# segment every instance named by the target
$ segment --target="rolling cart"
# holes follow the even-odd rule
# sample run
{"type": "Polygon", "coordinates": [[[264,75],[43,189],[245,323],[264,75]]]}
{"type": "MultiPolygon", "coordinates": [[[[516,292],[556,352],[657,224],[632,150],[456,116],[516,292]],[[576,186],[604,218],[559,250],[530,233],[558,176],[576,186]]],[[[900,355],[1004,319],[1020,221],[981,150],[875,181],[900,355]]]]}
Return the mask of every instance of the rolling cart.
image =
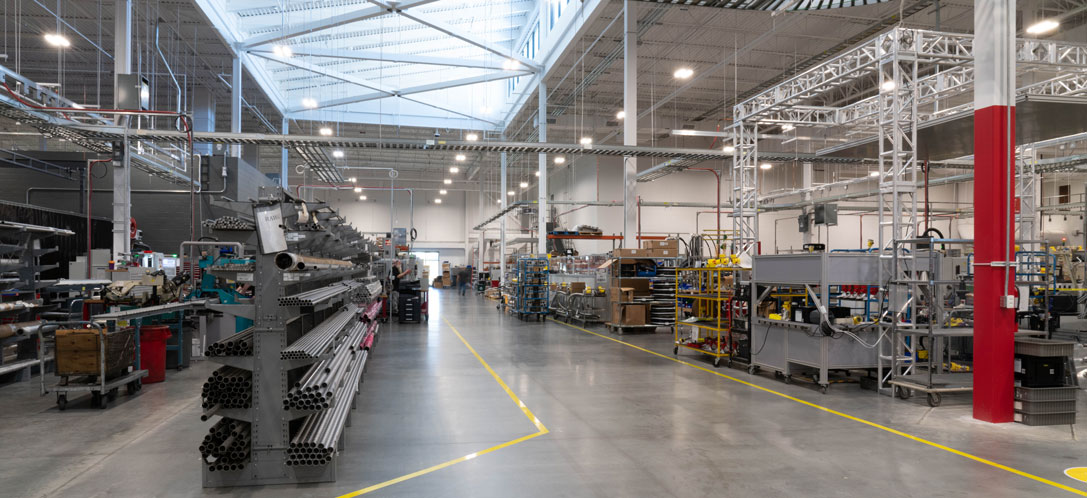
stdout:
{"type": "MultiPolygon", "coordinates": [[[[127,394],[133,395],[143,388],[141,379],[149,375],[147,370],[138,368],[139,362],[139,333],[134,335],[135,356],[131,372],[110,379],[106,375],[106,352],[108,341],[99,339],[99,352],[98,365],[101,372],[96,376],[83,376],[70,379],[65,383],[59,383],[52,386],[51,390],[57,394],[57,405],[60,410],[66,410],[69,399],[69,393],[77,393],[90,392],[92,396],[92,406],[103,409],[107,407],[109,402],[115,399],[121,386],[125,386],[127,394]]],[[[103,330],[101,324],[81,321],[77,322],[49,323],[38,329],[38,350],[39,358],[44,357],[45,341],[45,332],[52,332],[56,341],[55,332],[62,327],[89,325],[102,336],[103,330]]],[[[45,375],[40,375],[42,397],[51,391],[45,386],[45,375]]],[[[105,332],[105,336],[124,333],[119,331],[105,332]]]]}

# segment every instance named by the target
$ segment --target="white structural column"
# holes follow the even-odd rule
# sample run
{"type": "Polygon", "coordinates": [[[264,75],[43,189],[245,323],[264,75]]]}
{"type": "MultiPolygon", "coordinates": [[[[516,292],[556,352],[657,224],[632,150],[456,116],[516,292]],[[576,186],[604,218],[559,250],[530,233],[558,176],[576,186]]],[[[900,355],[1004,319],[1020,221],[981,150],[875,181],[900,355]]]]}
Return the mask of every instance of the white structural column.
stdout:
{"type": "MultiPolygon", "coordinates": [[[[807,217],[811,212],[811,206],[812,194],[811,190],[813,181],[813,163],[805,161],[802,165],[802,188],[804,189],[803,198],[804,204],[801,215],[807,217]]],[[[802,233],[802,243],[806,245],[812,243],[812,235],[814,228],[810,222],[807,231],[802,233]]]]}
{"type": "MultiPolygon", "coordinates": [[[[637,146],[637,19],[635,2],[631,0],[624,0],[624,106],[623,145],[628,146],[637,146]]],[[[630,156],[623,156],[623,183],[624,187],[623,208],[623,248],[639,248],[637,236],[637,158],[630,156]]]]}
{"type": "MultiPolygon", "coordinates": [[[[502,284],[505,284],[506,267],[507,233],[506,228],[507,224],[506,219],[508,215],[504,215],[500,217],[500,233],[499,242],[500,246],[499,279],[502,284]]],[[[501,201],[501,211],[505,211],[508,207],[507,182],[507,152],[503,151],[500,156],[500,187],[499,194],[501,201]]]]}
{"type": "MultiPolygon", "coordinates": [[[[131,182],[129,153],[127,140],[121,146],[122,154],[115,155],[112,163],[113,171],[112,250],[114,259],[118,261],[131,252],[130,224],[131,216],[131,182]]],[[[132,52],[131,48],[132,16],[132,0],[118,0],[115,4],[115,32],[114,59],[115,63],[114,86],[114,96],[119,95],[119,75],[131,73],[132,52]]],[[[127,126],[129,116],[118,116],[118,123],[127,126]]]]}
{"type": "MultiPolygon", "coordinates": [[[[241,133],[242,96],[242,76],[243,74],[242,63],[239,57],[234,57],[232,62],[231,89],[231,133],[241,133]]],[[[241,158],[241,144],[232,145],[231,155],[236,158],[241,158]]]]}
{"type": "MultiPolygon", "coordinates": [[[[483,271],[485,258],[485,228],[481,227],[478,236],[478,260],[476,268],[476,273],[483,271]]],[[[476,215],[477,219],[482,219],[485,205],[484,200],[483,177],[482,173],[479,172],[477,202],[478,206],[476,215]]]]}
{"type": "MultiPolygon", "coordinates": [[[[281,188],[285,191],[289,190],[289,184],[288,180],[289,176],[288,157],[288,148],[284,145],[281,150],[281,164],[280,173],[281,177],[280,182],[281,188]]],[[[281,131],[282,135],[286,136],[289,132],[289,118],[285,115],[282,120],[281,131]]]]}
{"type": "MultiPolygon", "coordinates": [[[[538,243],[537,250],[540,257],[544,257],[548,254],[547,237],[548,233],[546,225],[548,219],[547,184],[547,154],[540,152],[538,170],[539,174],[538,189],[538,243]]],[[[538,91],[538,121],[539,141],[544,144],[547,140],[547,88],[544,80],[545,76],[542,72],[539,76],[538,91]]]]}

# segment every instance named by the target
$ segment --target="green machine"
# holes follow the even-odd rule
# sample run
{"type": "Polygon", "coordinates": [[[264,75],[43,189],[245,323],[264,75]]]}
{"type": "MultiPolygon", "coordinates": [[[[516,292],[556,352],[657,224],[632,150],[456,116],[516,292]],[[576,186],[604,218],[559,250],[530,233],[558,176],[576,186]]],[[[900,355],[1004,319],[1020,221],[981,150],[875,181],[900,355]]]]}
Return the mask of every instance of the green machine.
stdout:
{"type": "MultiPolygon", "coordinates": [[[[238,304],[240,298],[245,298],[249,296],[239,291],[239,282],[222,279],[214,274],[214,269],[235,270],[242,268],[250,268],[255,264],[252,259],[239,259],[231,247],[220,248],[218,256],[206,255],[201,258],[198,263],[202,275],[199,283],[190,294],[186,296],[184,300],[218,298],[220,304],[238,304]]],[[[235,317],[235,332],[239,332],[251,327],[254,323],[252,319],[241,317],[235,317]]]]}

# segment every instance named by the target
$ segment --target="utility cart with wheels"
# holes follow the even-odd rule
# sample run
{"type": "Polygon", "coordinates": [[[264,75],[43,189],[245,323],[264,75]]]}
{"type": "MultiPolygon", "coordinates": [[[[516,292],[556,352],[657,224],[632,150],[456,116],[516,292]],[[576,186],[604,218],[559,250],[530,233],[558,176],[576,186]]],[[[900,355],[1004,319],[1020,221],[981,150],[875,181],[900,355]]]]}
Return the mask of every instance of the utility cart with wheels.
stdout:
{"type": "Polygon", "coordinates": [[[677,356],[680,350],[691,350],[713,357],[713,366],[718,367],[723,361],[730,367],[739,348],[739,340],[733,336],[733,325],[732,320],[736,310],[734,273],[740,268],[726,267],[707,267],[703,268],[682,268],[675,271],[675,313],[673,354],[677,356]]]}
{"type": "Polygon", "coordinates": [[[41,376],[41,395],[56,392],[58,409],[65,410],[74,393],[91,393],[93,407],[105,409],[109,402],[115,400],[121,388],[125,388],[127,394],[133,395],[142,388],[142,379],[148,375],[148,371],[139,368],[139,335],[131,328],[105,330],[99,323],[85,322],[66,322],[42,325],[38,332],[40,356],[44,356],[47,345],[46,338],[52,336],[57,375],[61,376],[61,381],[47,388],[44,375],[41,376]]]}

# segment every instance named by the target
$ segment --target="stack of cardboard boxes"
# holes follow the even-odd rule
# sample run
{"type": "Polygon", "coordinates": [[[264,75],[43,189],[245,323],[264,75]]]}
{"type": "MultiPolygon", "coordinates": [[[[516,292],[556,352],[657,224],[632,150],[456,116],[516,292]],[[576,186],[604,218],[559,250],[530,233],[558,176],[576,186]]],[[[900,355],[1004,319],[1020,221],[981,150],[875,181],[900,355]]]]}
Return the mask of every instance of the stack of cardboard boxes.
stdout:
{"type": "Polygon", "coordinates": [[[618,278],[613,280],[613,285],[608,292],[612,324],[630,326],[641,326],[647,324],[649,304],[636,303],[637,298],[650,296],[649,283],[648,279],[634,278],[618,278]]]}
{"type": "Polygon", "coordinates": [[[442,273],[441,282],[443,287],[450,287],[452,284],[451,267],[450,262],[446,261],[442,263],[442,273]]]}
{"type": "Polygon", "coordinates": [[[613,256],[619,258],[676,258],[679,254],[679,243],[677,239],[669,239],[667,240],[648,240],[642,241],[642,248],[638,249],[614,249],[613,256]]]}

